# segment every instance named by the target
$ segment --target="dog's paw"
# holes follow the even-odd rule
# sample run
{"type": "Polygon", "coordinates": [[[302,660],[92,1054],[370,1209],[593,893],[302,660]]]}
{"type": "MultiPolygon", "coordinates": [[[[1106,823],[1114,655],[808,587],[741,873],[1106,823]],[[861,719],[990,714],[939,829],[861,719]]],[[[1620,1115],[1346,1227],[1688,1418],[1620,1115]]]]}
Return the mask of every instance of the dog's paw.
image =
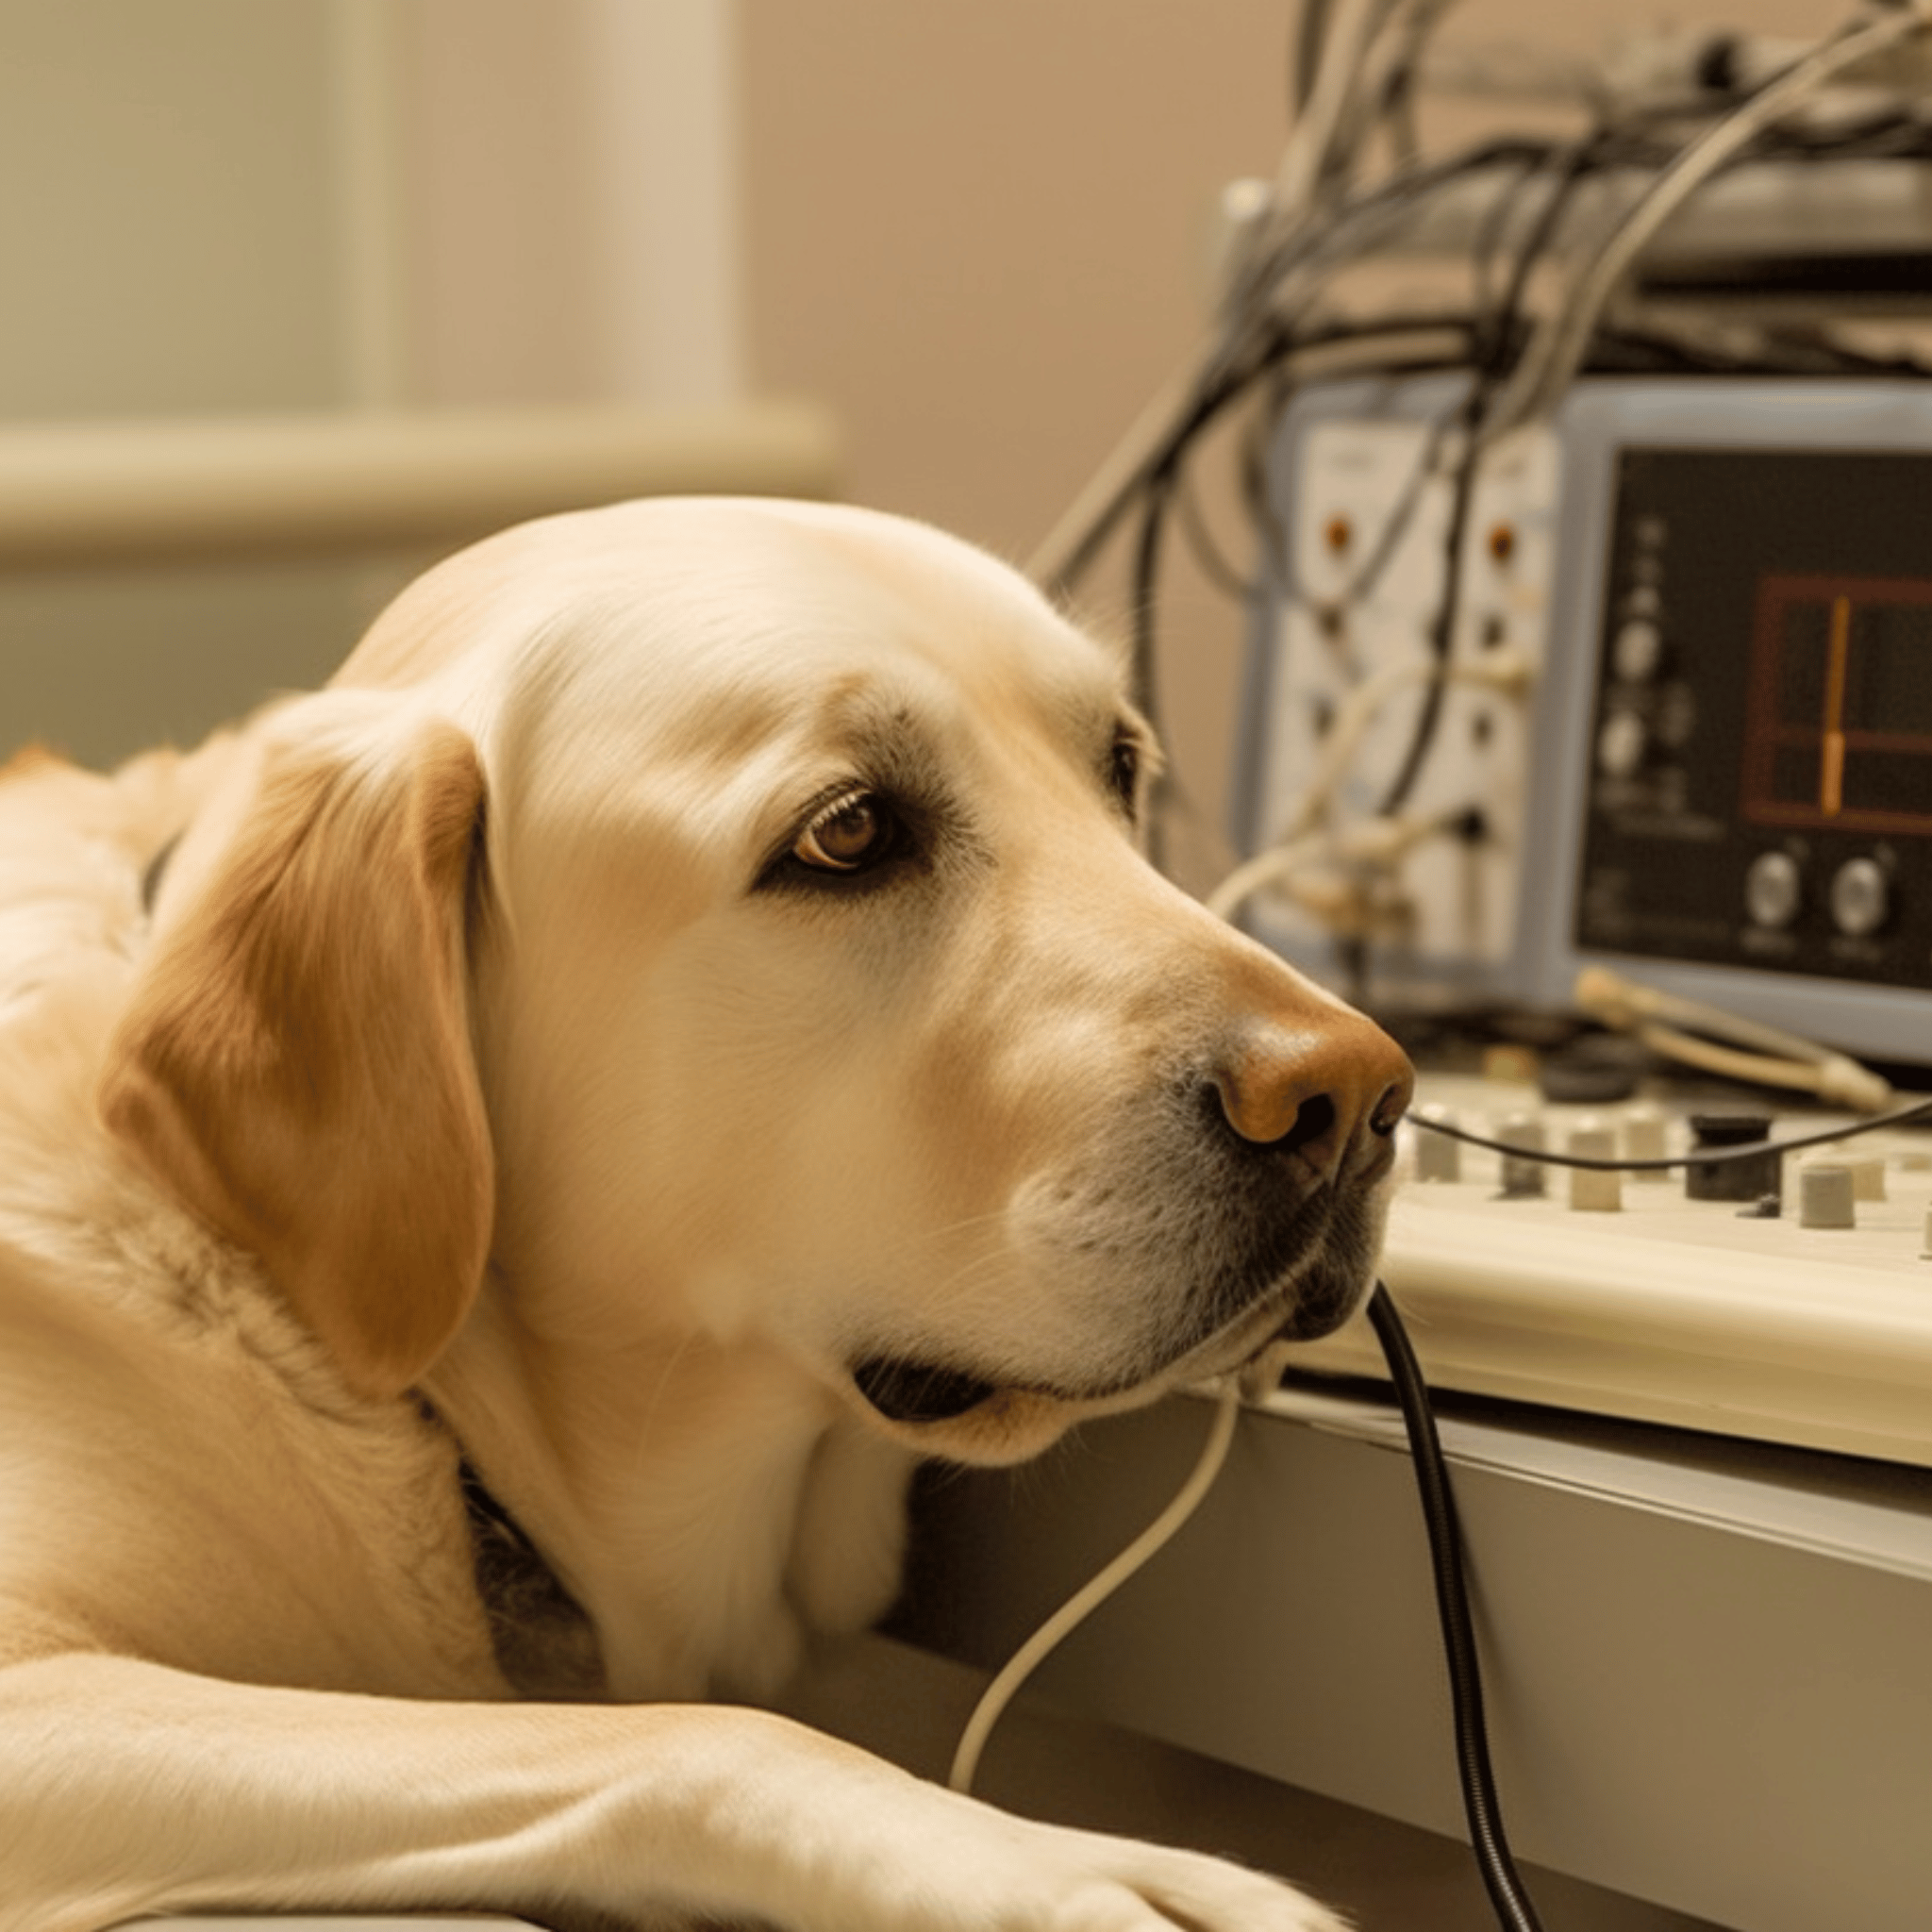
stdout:
{"type": "Polygon", "coordinates": [[[1092,1841],[1091,1870],[1075,1877],[1043,1923],[1058,1932],[1346,1932],[1344,1922],[1325,1907],[1281,1880],[1213,1857],[1103,1839],[1092,1841]]]}
{"type": "Polygon", "coordinates": [[[901,1899],[893,1932],[1347,1932],[1346,1923],[1324,1906],[1282,1881],[1211,1857],[1108,1836],[1031,1824],[977,1807],[970,1828],[930,1838],[901,1899]]]}

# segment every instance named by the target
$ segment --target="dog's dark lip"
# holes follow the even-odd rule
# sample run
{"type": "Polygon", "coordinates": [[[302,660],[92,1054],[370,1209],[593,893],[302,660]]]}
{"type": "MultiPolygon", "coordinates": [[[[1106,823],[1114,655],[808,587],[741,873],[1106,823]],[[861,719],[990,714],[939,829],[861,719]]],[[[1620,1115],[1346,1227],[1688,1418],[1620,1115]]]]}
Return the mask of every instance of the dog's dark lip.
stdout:
{"type": "Polygon", "coordinates": [[[995,1384],[966,1372],[889,1357],[874,1357],[861,1361],[851,1370],[852,1380],[864,1399],[886,1420],[912,1426],[957,1420],[999,1393],[995,1384]]]}
{"type": "Polygon", "coordinates": [[[1251,1305],[1215,1335],[1179,1357],[1141,1374],[1079,1390],[1042,1384],[1000,1384],[964,1370],[891,1357],[866,1357],[849,1372],[856,1389],[880,1416],[892,1423],[915,1427],[956,1422],[1001,1394],[1029,1396],[1059,1404],[1081,1405],[1110,1402],[1154,1385],[1193,1361],[1204,1377],[1244,1367],[1278,1340],[1307,1340],[1339,1324],[1352,1310],[1352,1305],[1310,1330],[1293,1306],[1300,1284],[1290,1279],[1251,1305]]]}

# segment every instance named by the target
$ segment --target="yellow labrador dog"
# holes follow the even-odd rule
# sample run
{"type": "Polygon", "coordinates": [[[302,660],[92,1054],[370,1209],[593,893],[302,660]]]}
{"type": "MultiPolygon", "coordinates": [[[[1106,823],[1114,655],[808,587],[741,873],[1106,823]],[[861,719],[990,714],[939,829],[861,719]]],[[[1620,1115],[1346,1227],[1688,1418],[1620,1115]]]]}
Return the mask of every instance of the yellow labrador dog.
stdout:
{"type": "Polygon", "coordinates": [[[1001,565],[925,528],[848,508],[667,500],[536,523],[457,556],[400,597],[326,691],[283,702],[189,758],[152,757],[103,779],[28,753],[0,775],[0,1927],[71,1932],[180,1908],[507,1908],[560,1928],[741,1923],[833,1932],[1311,1932],[1335,1922],[1295,1890],[1205,1857],[1016,1821],[758,1709],[813,1634],[862,1626],[893,1596],[908,1467],[923,1455],[990,1464],[1033,1455],[1082,1417],[1134,1405],[1339,1323],[1365,1288],[1407,1065],[1380,1033],[1208,916],[1142,862],[1134,829],[1154,753],[1111,657],[1001,565]]]}

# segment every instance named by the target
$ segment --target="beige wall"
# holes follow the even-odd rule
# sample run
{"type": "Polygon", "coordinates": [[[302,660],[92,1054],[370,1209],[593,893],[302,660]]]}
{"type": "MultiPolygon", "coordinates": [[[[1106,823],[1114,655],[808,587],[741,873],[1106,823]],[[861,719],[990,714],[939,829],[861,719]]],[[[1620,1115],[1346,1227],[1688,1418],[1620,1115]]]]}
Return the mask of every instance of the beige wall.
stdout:
{"type": "Polygon", "coordinates": [[[1010,553],[1025,552],[1201,326],[1212,208],[1224,181],[1271,167],[1285,122],[1287,8],[1267,0],[977,0],[977,4],[908,5],[896,0],[741,0],[754,362],[762,382],[816,389],[835,398],[851,424],[854,493],[932,518],[1010,553]]]}
{"type": "MultiPolygon", "coordinates": [[[[328,78],[338,51],[327,0],[0,0],[0,237],[7,278],[0,311],[0,422],[334,407],[348,390],[338,269],[340,232],[328,78]]],[[[101,762],[163,738],[190,738],[278,686],[325,675],[358,618],[354,589],[341,570],[308,568],[275,572],[142,571],[109,578],[51,573],[0,582],[0,755],[31,737],[101,762]]]]}
{"type": "Polygon", "coordinates": [[[334,0],[375,15],[391,66],[397,267],[394,325],[398,396],[412,403],[458,404],[608,399],[684,405],[727,401],[744,387],[741,195],[734,0],[334,0]]]}
{"type": "MultiPolygon", "coordinates": [[[[578,400],[728,402],[743,381],[731,0],[0,0],[0,237],[7,275],[0,312],[0,423],[578,400]]],[[[161,739],[190,740],[280,689],[325,679],[395,581],[394,569],[339,563],[85,573],[51,570],[0,581],[0,755],[32,738],[102,763],[161,739]]]]}
{"type": "MultiPolygon", "coordinates": [[[[0,417],[620,396],[684,401],[750,388],[810,392],[837,408],[850,436],[852,496],[933,519],[1022,558],[1203,326],[1213,205],[1228,178],[1271,169],[1285,133],[1292,0],[0,0],[0,230],[8,243],[8,302],[0,313],[0,417]]],[[[0,591],[0,742],[40,729],[98,757],[160,731],[189,732],[274,678],[325,670],[352,625],[357,597],[334,579],[198,586],[158,579],[0,591]]],[[[1197,872],[1211,872],[1239,651],[1240,620],[1211,586],[1179,569],[1161,602],[1169,727],[1204,830],[1197,872]]],[[[1448,34],[1585,48],[1662,8],[1663,0],[1466,0],[1448,34]]],[[[1821,0],[1671,0],[1671,14],[1812,33],[1838,16],[1821,0]]],[[[1096,587],[1103,616],[1121,617],[1117,575],[1096,587]]]]}
{"type": "Polygon", "coordinates": [[[5,306],[0,317],[0,419],[328,404],[340,393],[333,270],[336,242],[326,99],[316,78],[331,58],[325,0],[0,0],[0,240],[5,242],[5,306]]]}

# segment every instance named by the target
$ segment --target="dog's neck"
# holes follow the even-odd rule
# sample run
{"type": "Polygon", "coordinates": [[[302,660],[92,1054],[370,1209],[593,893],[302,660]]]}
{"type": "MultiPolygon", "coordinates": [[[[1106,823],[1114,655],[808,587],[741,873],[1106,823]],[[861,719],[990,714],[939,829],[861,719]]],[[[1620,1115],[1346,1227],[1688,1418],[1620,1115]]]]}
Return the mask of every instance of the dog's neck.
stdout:
{"type": "Polygon", "coordinates": [[[606,1695],[605,1668],[594,1627],[525,1530],[465,1457],[460,1466],[459,1478],[474,1547],[475,1583],[488,1620],[493,1650],[505,1676],[522,1695],[551,1701],[590,1701],[606,1695]]]}
{"type": "MultiPolygon", "coordinates": [[[[593,1626],[608,1694],[620,1699],[770,1696],[793,1671],[808,1632],[858,1628],[883,1613],[896,1588],[909,1457],[851,1419],[840,1403],[778,1353],[754,1344],[731,1349],[683,1335],[624,1346],[541,1338],[520,1324],[503,1284],[492,1281],[469,1325],[428,1379],[426,1394],[456,1433],[479,1478],[593,1626]]],[[[541,1618],[532,1641],[547,1641],[541,1618]]]]}

